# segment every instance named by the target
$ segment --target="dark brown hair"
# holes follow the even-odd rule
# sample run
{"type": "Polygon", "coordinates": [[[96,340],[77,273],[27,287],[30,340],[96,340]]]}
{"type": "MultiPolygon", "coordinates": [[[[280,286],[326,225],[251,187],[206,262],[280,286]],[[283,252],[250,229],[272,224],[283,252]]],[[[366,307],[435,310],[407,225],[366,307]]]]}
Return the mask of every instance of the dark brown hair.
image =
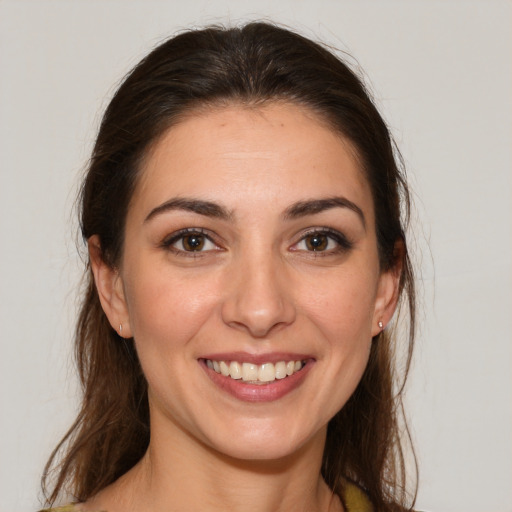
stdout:
{"type": "MultiPolygon", "coordinates": [[[[251,23],[239,28],[224,29],[216,27],[185,32],[162,43],[135,67],[120,86],[104,114],[81,193],[81,230],[85,240],[94,235],[99,235],[103,260],[115,268],[122,254],[125,219],[144,158],[150,147],[167,129],[192,112],[203,107],[236,103],[253,106],[275,101],[284,101],[307,107],[353,144],[373,193],[380,263],[383,270],[401,269],[400,287],[402,312],[408,316],[408,341],[405,367],[399,380],[395,374],[394,341],[388,328],[373,340],[369,362],[361,381],[350,400],[329,423],[322,472],[328,486],[341,495],[345,481],[353,481],[363,488],[379,512],[409,509],[405,483],[406,478],[401,436],[401,394],[409,366],[414,336],[415,300],[413,273],[407,250],[405,227],[408,221],[409,195],[399,154],[395,148],[385,123],[376,109],[361,80],[345,63],[324,47],[288,30],[265,23],[251,23]]],[[[46,467],[42,485],[46,491],[59,452],[64,451],[53,486],[45,495],[51,505],[65,489],[83,502],[125,473],[144,455],[149,443],[149,419],[147,386],[132,342],[119,337],[109,324],[99,302],[91,271],[88,267],[84,294],[76,332],[76,355],[83,392],[82,406],[75,423],[53,453],[46,467]]]]}

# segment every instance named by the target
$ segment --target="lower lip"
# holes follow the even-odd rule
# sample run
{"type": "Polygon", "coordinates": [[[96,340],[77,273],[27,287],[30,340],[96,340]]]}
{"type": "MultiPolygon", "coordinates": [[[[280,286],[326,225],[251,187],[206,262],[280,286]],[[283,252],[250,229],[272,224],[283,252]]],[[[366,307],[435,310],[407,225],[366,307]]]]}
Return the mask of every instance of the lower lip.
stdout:
{"type": "Polygon", "coordinates": [[[262,384],[252,384],[244,382],[242,379],[233,379],[222,375],[207,367],[203,359],[200,363],[210,379],[221,389],[239,400],[250,402],[269,402],[278,400],[300,386],[309,372],[315,362],[309,359],[301,370],[290,376],[270,382],[262,384]]]}

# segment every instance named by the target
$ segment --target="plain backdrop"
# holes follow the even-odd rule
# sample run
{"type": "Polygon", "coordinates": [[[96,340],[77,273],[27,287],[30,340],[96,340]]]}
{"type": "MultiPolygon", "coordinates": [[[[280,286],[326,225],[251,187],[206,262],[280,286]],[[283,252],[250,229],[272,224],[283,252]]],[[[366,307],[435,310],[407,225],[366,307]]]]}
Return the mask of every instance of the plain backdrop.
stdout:
{"type": "Polygon", "coordinates": [[[512,179],[512,30],[512,3],[508,1],[430,0],[374,1],[324,0],[96,1],[0,0],[0,397],[1,419],[0,452],[0,510],[7,512],[38,509],[39,479],[46,457],[72,420],[76,405],[76,385],[71,362],[71,333],[76,311],[76,291],[82,263],[76,247],[75,194],[103,110],[121,77],[154,45],[179,29],[213,23],[232,23],[252,19],[273,19],[353,54],[370,79],[368,83],[401,148],[416,196],[415,231],[422,296],[421,328],[407,395],[408,410],[420,465],[418,509],[439,512],[512,512],[512,299],[512,179]]]}

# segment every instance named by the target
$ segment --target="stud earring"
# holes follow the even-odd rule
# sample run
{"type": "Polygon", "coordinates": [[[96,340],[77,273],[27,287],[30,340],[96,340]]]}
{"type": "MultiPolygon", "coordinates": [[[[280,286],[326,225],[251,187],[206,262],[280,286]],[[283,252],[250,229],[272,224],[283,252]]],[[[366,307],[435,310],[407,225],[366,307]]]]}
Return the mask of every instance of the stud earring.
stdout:
{"type": "Polygon", "coordinates": [[[382,331],[383,329],[383,322],[381,321],[378,322],[378,326],[382,331]]]}
{"type": "Polygon", "coordinates": [[[122,324],[119,324],[119,334],[121,337],[122,333],[122,324]]]}

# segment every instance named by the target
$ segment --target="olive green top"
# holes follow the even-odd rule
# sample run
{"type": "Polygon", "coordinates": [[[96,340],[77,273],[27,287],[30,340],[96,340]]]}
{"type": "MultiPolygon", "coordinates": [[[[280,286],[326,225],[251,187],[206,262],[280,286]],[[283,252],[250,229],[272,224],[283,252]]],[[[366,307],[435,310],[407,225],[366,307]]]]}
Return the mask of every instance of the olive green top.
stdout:
{"type": "MultiPolygon", "coordinates": [[[[353,484],[347,484],[344,490],[343,499],[347,512],[374,512],[373,507],[368,498],[360,488],[353,484]]],[[[49,509],[42,510],[39,512],[81,512],[77,505],[73,504],[49,509]]]]}

